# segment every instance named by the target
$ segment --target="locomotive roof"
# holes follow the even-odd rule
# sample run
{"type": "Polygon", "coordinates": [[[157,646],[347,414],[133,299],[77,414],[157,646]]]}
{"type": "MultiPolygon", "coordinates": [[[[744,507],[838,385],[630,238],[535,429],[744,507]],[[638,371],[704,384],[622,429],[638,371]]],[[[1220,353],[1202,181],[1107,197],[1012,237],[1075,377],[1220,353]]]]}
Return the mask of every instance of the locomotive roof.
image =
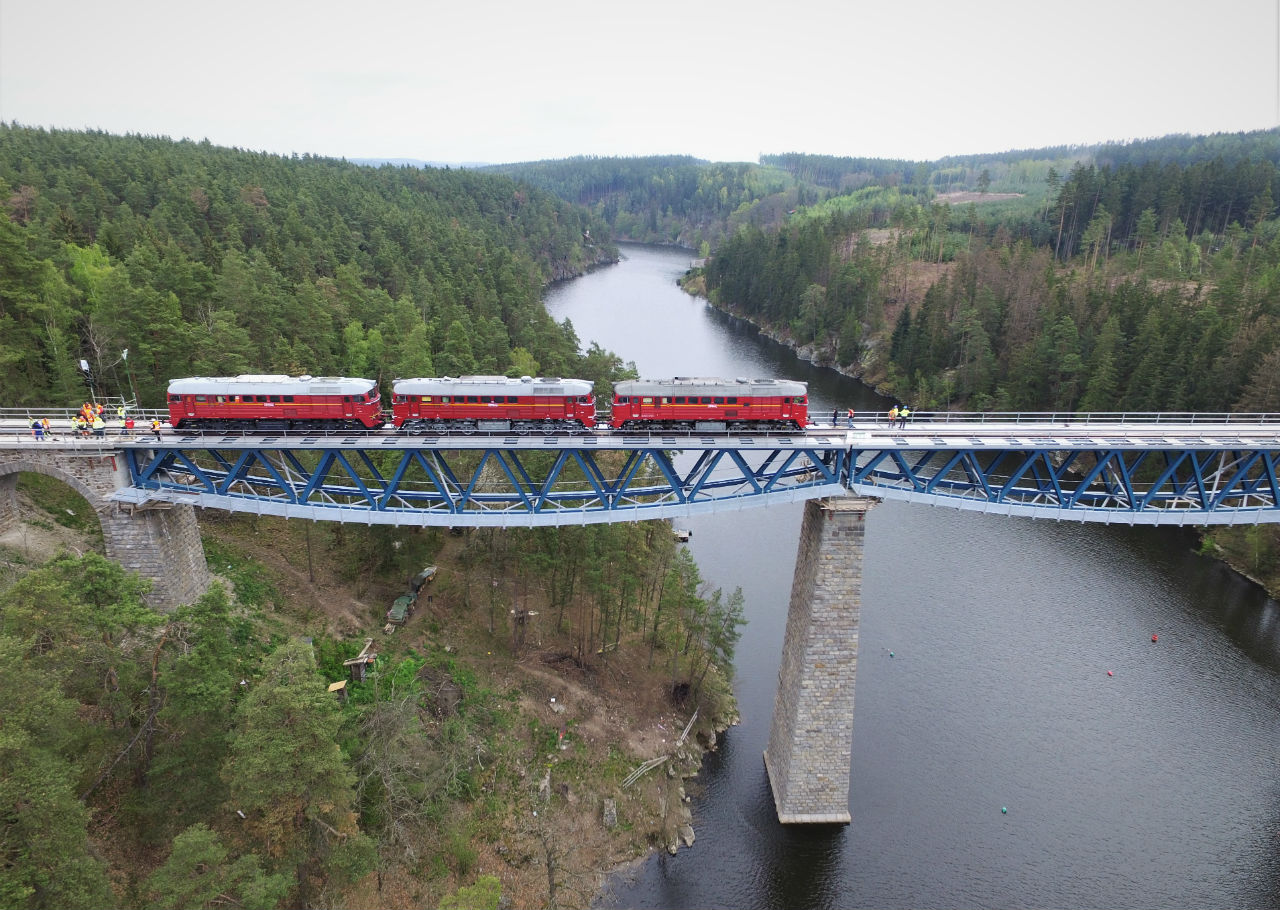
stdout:
{"type": "Polygon", "coordinates": [[[332,395],[365,395],[377,385],[374,380],[362,378],[271,375],[246,374],[232,377],[196,377],[171,379],[168,390],[169,394],[212,394],[235,395],[253,394],[332,395]]]}
{"type": "Polygon", "coordinates": [[[541,377],[529,377],[511,378],[503,376],[464,376],[450,377],[399,379],[393,383],[394,394],[421,395],[479,395],[490,394],[548,396],[552,395],[583,396],[591,394],[594,383],[588,380],[541,377]]]}
{"type": "Polygon", "coordinates": [[[759,397],[774,396],[803,396],[807,394],[807,383],[781,379],[733,379],[713,378],[676,377],[672,379],[658,380],[647,379],[623,381],[615,384],[615,394],[624,396],[641,395],[664,395],[668,396],[685,395],[722,395],[759,397]]]}

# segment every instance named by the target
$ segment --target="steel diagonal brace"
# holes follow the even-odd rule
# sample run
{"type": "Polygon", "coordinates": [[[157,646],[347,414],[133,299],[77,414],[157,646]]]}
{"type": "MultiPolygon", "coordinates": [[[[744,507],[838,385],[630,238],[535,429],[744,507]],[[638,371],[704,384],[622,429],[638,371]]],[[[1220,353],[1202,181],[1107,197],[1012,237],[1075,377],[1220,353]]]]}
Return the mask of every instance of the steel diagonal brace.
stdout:
{"type": "MultiPolygon", "coordinates": [[[[438,452],[433,452],[435,459],[439,464],[440,470],[430,465],[421,450],[409,450],[409,461],[415,461],[421,466],[431,482],[436,487],[440,501],[444,503],[450,513],[457,513],[461,511],[460,501],[451,493],[447,482],[452,482],[453,488],[457,489],[457,482],[447,464],[439,456],[438,452]],[[445,477],[440,476],[443,470],[445,477]]],[[[424,494],[424,498],[429,498],[431,494],[424,494]]],[[[397,474],[402,475],[403,471],[398,470],[397,474]]],[[[390,488],[388,492],[392,492],[395,488],[390,488]]],[[[405,495],[406,500],[411,498],[405,495]]]]}
{"type": "Polygon", "coordinates": [[[1145,510],[1154,501],[1172,500],[1182,495],[1175,475],[1178,469],[1187,458],[1189,453],[1185,451],[1180,452],[1162,451],[1166,464],[1165,468],[1152,483],[1146,494],[1140,498],[1138,505],[1138,511],[1145,510]],[[1165,493],[1164,489],[1166,484],[1172,484],[1172,493],[1165,493]]]}
{"type": "MultiPolygon", "coordinates": [[[[704,486],[711,481],[713,472],[726,454],[725,450],[709,450],[697,462],[703,468],[697,479],[693,483],[691,487],[685,486],[686,501],[694,501],[702,491],[704,486]],[[712,457],[706,458],[709,453],[712,457]]],[[[759,493],[759,486],[750,475],[750,470],[740,458],[735,458],[740,469],[759,493]]],[[[692,471],[689,476],[684,479],[686,485],[693,476],[692,471]]],[[[733,483],[737,483],[739,478],[734,478],[733,483]]],[[[732,455],[737,456],[733,451],[732,455]]]]}
{"type": "Polygon", "coordinates": [[[1090,488],[1100,476],[1103,480],[1103,495],[1100,501],[1105,502],[1110,498],[1111,494],[1105,473],[1114,452],[1095,449],[1094,454],[1095,464],[1083,476],[1077,484],[1074,491],[1068,496],[1065,504],[1065,508],[1073,508],[1079,505],[1081,499],[1087,496],[1091,501],[1097,499],[1097,494],[1090,493],[1090,488]]]}
{"type": "MultiPolygon", "coordinates": [[[[516,497],[523,504],[526,509],[533,509],[532,503],[520,479],[508,463],[508,458],[516,464],[520,475],[526,482],[530,479],[527,473],[519,463],[514,450],[505,453],[499,450],[488,450],[493,452],[493,457],[508,479],[515,494],[515,498],[508,496],[508,500],[514,503],[516,497]]],[[[479,467],[475,476],[479,477],[479,467]]],[[[481,468],[484,463],[482,458],[481,468]]]]}
{"type": "Polygon", "coordinates": [[[183,450],[172,450],[171,454],[174,461],[178,461],[187,466],[188,472],[201,481],[207,492],[212,494],[216,493],[216,484],[211,475],[202,468],[197,466],[183,450]]]}
{"type": "Polygon", "coordinates": [[[1257,491],[1268,480],[1265,472],[1266,460],[1263,451],[1234,452],[1234,470],[1224,486],[1216,494],[1213,499],[1213,505],[1215,509],[1223,505],[1226,500],[1238,497],[1242,502],[1252,495],[1256,495],[1257,491]],[[1256,466],[1260,466],[1265,470],[1260,470],[1256,476],[1250,478],[1250,474],[1256,466]]]}
{"type": "MultiPolygon", "coordinates": [[[[758,472],[751,479],[756,492],[771,492],[784,479],[788,470],[801,458],[807,458],[811,467],[804,467],[805,472],[811,469],[825,471],[825,466],[820,466],[820,462],[815,458],[813,450],[796,450],[787,453],[787,456],[779,466],[770,472],[768,478],[763,485],[756,482],[757,478],[764,475],[767,465],[762,465],[758,472]]],[[[743,469],[747,470],[744,462],[743,469]]],[[[733,452],[735,456],[739,453],[733,452]]]]}
{"type": "Polygon", "coordinates": [[[668,489],[664,491],[659,488],[652,488],[649,492],[656,493],[661,496],[674,495],[679,503],[687,503],[689,500],[674,465],[664,449],[646,449],[641,451],[645,457],[651,458],[668,483],[668,489]]]}
{"type": "Polygon", "coordinates": [[[273,478],[284,494],[292,499],[292,494],[284,480],[272,467],[262,459],[260,450],[252,449],[243,449],[233,465],[229,465],[221,483],[216,492],[225,495],[231,495],[232,486],[242,481],[252,492],[264,483],[261,479],[255,479],[250,472],[254,463],[260,463],[273,478]]]}

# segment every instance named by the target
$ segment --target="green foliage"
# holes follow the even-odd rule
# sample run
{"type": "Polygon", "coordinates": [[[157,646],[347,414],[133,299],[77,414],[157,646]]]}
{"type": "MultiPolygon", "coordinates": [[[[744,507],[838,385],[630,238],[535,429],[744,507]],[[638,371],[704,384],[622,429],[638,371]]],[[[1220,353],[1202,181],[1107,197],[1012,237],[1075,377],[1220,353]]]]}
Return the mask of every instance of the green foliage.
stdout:
{"type": "Polygon", "coordinates": [[[274,586],[265,576],[265,570],[262,565],[242,554],[239,550],[212,537],[206,537],[202,541],[208,565],[212,571],[226,578],[233,584],[237,601],[247,607],[274,609],[281,601],[281,596],[274,586]]]}
{"type": "Polygon", "coordinates": [[[88,532],[101,538],[101,525],[91,506],[79,493],[58,479],[46,475],[29,472],[20,472],[18,480],[18,489],[29,496],[38,509],[46,513],[58,524],[75,530],[88,532]]]}
{"type": "Polygon", "coordinates": [[[480,875],[473,885],[460,887],[455,893],[445,896],[438,905],[439,910],[497,910],[501,899],[501,882],[495,875],[480,875]]]}
{"type": "Polygon", "coordinates": [[[505,372],[514,347],[535,353],[544,370],[565,375],[577,352],[540,306],[543,285],[617,257],[605,223],[583,210],[499,175],[447,169],[368,168],[319,157],[281,158],[159,138],[38,130],[0,123],[0,186],[5,188],[8,215],[0,213],[0,390],[7,404],[73,404],[84,391],[74,367],[80,356],[91,361],[103,392],[126,395],[131,385],[120,354],[125,347],[141,405],[158,406],[169,377],[254,372],[358,373],[383,379],[436,373],[446,366],[505,372]]]}
{"type": "Polygon", "coordinates": [[[229,786],[230,805],[245,814],[244,828],[248,842],[254,845],[272,869],[292,873],[321,872],[352,880],[367,870],[368,844],[356,826],[354,780],[338,745],[340,710],[317,673],[310,644],[289,640],[263,660],[260,674],[236,710],[229,754],[222,773],[229,786]]]}
{"type": "Polygon", "coordinates": [[[87,830],[89,812],[78,799],[74,788],[77,770],[72,749],[74,743],[75,703],[60,693],[58,669],[40,654],[35,640],[0,635],[0,683],[8,693],[24,693],[9,700],[0,729],[0,840],[0,905],[9,908],[98,908],[113,904],[103,864],[89,852],[87,830]]]}
{"type": "Polygon", "coordinates": [[[281,874],[269,875],[264,872],[256,854],[246,854],[229,862],[229,854],[218,835],[202,823],[186,828],[174,841],[171,853],[165,863],[147,878],[143,888],[150,897],[150,906],[156,910],[171,908],[209,908],[231,905],[249,910],[271,910],[289,893],[293,883],[289,877],[281,874]]]}

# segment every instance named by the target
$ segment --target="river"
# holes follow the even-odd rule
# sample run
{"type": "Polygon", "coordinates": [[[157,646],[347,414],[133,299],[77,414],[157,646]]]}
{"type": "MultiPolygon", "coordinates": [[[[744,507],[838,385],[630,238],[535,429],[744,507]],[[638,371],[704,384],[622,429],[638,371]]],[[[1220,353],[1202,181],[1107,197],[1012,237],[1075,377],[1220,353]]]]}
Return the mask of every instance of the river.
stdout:
{"type": "MultiPolygon", "coordinates": [[[[787,828],[778,823],[761,755],[768,739],[802,507],[789,505],[687,519],[693,553],[707,581],[744,592],[748,622],[737,651],[735,687],[743,722],[726,733],[691,788],[696,844],[673,857],[660,853],[614,881],[601,906],[648,908],[1039,908],[1234,908],[1280,906],[1280,605],[1221,565],[1194,554],[1195,537],[1185,531],[1033,521],[884,501],[867,518],[848,826],[787,828]]],[[[689,266],[689,252],[625,245],[623,262],[550,289],[545,303],[556,320],[570,318],[585,348],[592,340],[635,363],[646,379],[677,375],[778,376],[808,381],[814,414],[850,406],[863,410],[885,406],[868,388],[828,370],[818,369],[679,290],[674,281],[689,266]]]]}

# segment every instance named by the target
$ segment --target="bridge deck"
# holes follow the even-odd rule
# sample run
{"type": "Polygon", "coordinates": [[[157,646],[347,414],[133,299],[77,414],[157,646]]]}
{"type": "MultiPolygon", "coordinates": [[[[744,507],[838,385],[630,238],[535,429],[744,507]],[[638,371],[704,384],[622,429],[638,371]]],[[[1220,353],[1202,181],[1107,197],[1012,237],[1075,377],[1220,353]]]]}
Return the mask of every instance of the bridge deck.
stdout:
{"type": "Polygon", "coordinates": [[[116,455],[125,458],[134,484],[114,497],[123,503],[186,502],[207,507],[327,520],[430,525],[548,525],[673,517],[847,493],[1005,514],[1089,521],[1161,524],[1280,522],[1280,415],[1071,415],[1057,414],[970,415],[948,413],[913,417],[905,426],[890,427],[883,417],[819,423],[801,431],[744,435],[592,432],[576,435],[487,434],[406,436],[389,429],[367,432],[241,434],[173,432],[122,435],[115,420],[102,437],[78,438],[56,423],[52,439],[34,440],[25,417],[0,420],[0,450],[116,455]]]}

